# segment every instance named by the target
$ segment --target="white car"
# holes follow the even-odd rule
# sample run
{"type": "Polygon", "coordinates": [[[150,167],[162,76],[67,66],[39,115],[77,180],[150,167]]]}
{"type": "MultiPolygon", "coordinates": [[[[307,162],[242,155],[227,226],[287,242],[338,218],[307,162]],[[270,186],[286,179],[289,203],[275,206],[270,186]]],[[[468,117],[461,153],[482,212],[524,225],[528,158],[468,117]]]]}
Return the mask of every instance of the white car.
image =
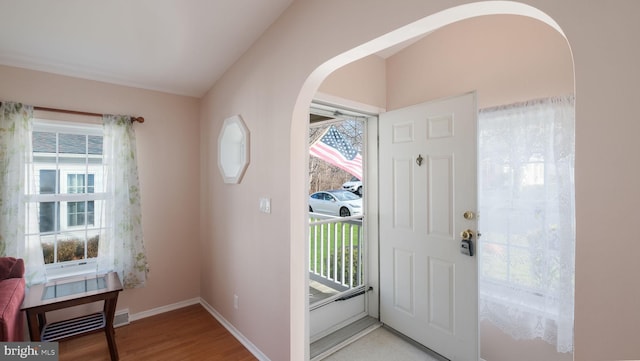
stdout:
{"type": "Polygon", "coordinates": [[[346,190],[356,194],[360,196],[362,196],[362,181],[360,180],[356,177],[352,177],[349,181],[344,183],[342,186],[343,190],[346,190]]]}
{"type": "Polygon", "coordinates": [[[362,214],[362,198],[348,191],[342,190],[331,190],[329,191],[322,191],[311,194],[309,198],[309,212],[319,213],[343,217],[362,214]]]}

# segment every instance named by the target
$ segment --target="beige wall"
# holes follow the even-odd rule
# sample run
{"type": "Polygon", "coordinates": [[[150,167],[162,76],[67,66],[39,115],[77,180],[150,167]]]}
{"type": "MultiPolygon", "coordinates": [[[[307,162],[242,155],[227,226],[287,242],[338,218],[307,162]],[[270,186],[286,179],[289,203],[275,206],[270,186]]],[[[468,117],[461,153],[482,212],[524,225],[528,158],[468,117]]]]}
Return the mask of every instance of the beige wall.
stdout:
{"type": "Polygon", "coordinates": [[[200,178],[199,163],[198,133],[199,101],[194,98],[178,96],[78,79],[10,67],[0,66],[0,100],[15,101],[33,105],[91,112],[144,116],[145,124],[135,124],[142,200],[143,228],[150,270],[146,288],[122,291],[116,309],[129,308],[131,315],[199,297],[199,264],[198,251],[199,243],[198,190],[200,178]]]}
{"type": "Polygon", "coordinates": [[[573,62],[567,40],[553,28],[537,20],[521,16],[492,15],[469,19],[447,26],[428,35],[420,41],[389,58],[387,62],[387,89],[388,111],[426,101],[460,94],[471,91],[477,91],[479,108],[508,104],[545,97],[572,94],[574,85],[573,76],[573,62]]]}
{"type": "Polygon", "coordinates": [[[322,83],[319,88],[319,92],[358,103],[385,109],[387,100],[387,83],[386,69],[387,65],[385,59],[375,55],[371,55],[352,63],[338,69],[329,75],[322,83]]]}
{"type": "MultiPolygon", "coordinates": [[[[493,3],[492,7],[456,9],[439,13],[464,0],[401,0],[392,2],[380,0],[311,0],[295,2],[285,13],[223,77],[205,97],[201,106],[202,196],[202,295],[272,360],[303,359],[306,351],[306,292],[305,279],[306,125],[309,103],[324,78],[335,69],[394,43],[450,22],[446,16],[453,15],[463,18],[472,13],[493,11],[498,6],[515,6],[520,3],[493,3]],[[241,185],[224,185],[215,166],[215,141],[225,117],[241,113],[251,131],[251,163],[241,185]],[[258,196],[271,196],[273,212],[269,215],[258,213],[258,196]],[[232,308],[234,291],[240,295],[240,310],[232,308]],[[334,24],[351,24],[347,26],[327,26],[327,18],[334,24]]],[[[579,1],[525,0],[555,20],[567,35],[575,61],[577,129],[576,164],[577,245],[576,266],[576,360],[633,359],[640,357],[640,346],[636,341],[640,328],[640,286],[635,275],[640,273],[640,265],[633,254],[627,231],[618,226],[623,217],[634,213],[640,194],[640,166],[636,158],[640,151],[640,144],[635,139],[640,127],[633,104],[638,95],[640,52],[636,39],[640,26],[636,19],[640,4],[632,0],[621,0],[611,4],[579,1]]],[[[508,12],[524,11],[522,7],[511,7],[508,12]]]]}

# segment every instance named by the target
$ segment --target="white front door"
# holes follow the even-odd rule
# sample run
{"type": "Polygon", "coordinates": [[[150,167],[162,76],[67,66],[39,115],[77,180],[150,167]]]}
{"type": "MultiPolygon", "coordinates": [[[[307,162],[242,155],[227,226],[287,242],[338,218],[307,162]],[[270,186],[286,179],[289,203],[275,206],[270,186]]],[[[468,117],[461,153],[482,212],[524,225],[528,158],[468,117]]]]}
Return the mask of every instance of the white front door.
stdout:
{"type": "Polygon", "coordinates": [[[478,327],[478,304],[477,259],[475,254],[477,221],[475,215],[462,216],[467,211],[475,213],[477,208],[477,134],[476,127],[477,113],[475,92],[460,96],[412,106],[380,115],[380,153],[379,163],[380,185],[380,315],[383,323],[451,360],[471,361],[479,359],[478,327]],[[473,257],[461,253],[461,231],[473,230],[473,257]]]}

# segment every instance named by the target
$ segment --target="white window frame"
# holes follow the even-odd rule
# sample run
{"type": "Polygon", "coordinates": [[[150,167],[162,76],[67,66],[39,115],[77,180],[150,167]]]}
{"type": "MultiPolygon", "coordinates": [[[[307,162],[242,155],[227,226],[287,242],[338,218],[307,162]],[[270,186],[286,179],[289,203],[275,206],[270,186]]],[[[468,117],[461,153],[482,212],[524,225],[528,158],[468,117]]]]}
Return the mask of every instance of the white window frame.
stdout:
{"type": "MultiPolygon", "coordinates": [[[[35,178],[38,177],[39,169],[35,164],[29,165],[26,171],[27,193],[25,197],[26,203],[59,202],[59,207],[53,222],[59,222],[59,229],[49,232],[39,232],[39,214],[27,215],[28,219],[27,224],[29,225],[29,217],[35,217],[35,221],[28,227],[26,237],[40,235],[44,233],[57,235],[72,232],[84,231],[86,236],[89,230],[96,230],[100,233],[100,228],[104,228],[104,223],[101,227],[98,219],[100,212],[98,205],[99,201],[104,201],[108,198],[105,192],[97,192],[104,189],[104,181],[94,172],[89,171],[88,162],[83,165],[63,169],[59,167],[58,153],[46,153],[56,158],[55,168],[58,179],[58,194],[38,194],[35,178]],[[94,200],[94,225],[88,225],[85,218],[85,225],[68,227],[66,202],[85,202],[94,200]],[[68,174],[94,174],[94,193],[67,193],[67,178],[68,174]],[[37,229],[32,229],[33,225],[37,225],[37,229]]],[[[88,136],[103,136],[103,128],[101,124],[93,124],[57,121],[42,119],[33,119],[33,131],[83,135],[88,136]]],[[[45,265],[47,280],[70,276],[86,274],[95,274],[97,269],[97,258],[86,258],[84,259],[51,263],[45,265]]],[[[85,159],[92,158],[102,158],[102,155],[88,155],[77,156],[85,159]]],[[[56,239],[53,253],[57,252],[57,237],[56,239]]],[[[74,156],[65,153],[65,157],[74,156]]],[[[85,179],[85,187],[89,180],[85,179]]],[[[84,251],[87,252],[87,244],[84,251]]]]}
{"type": "MultiPolygon", "coordinates": [[[[94,196],[95,192],[93,193],[86,192],[82,193],[68,193],[68,183],[67,179],[69,175],[94,175],[94,183],[97,174],[94,172],[81,173],[81,171],[71,170],[66,170],[58,169],[60,173],[60,196],[61,194],[72,196],[65,202],[70,203],[94,201],[100,195],[94,196]]],[[[94,224],[87,224],[86,220],[84,225],[71,226],[68,221],[68,207],[60,207],[60,212],[59,216],[61,225],[60,224],[61,230],[80,230],[86,227],[93,226],[95,225],[95,204],[94,207],[94,224]],[[64,221],[64,227],[62,224],[64,221]]],[[[85,191],[87,186],[85,183],[85,191]]],[[[87,182],[86,178],[85,182],[87,182]]],[[[94,187],[95,189],[95,182],[94,187]]]]}

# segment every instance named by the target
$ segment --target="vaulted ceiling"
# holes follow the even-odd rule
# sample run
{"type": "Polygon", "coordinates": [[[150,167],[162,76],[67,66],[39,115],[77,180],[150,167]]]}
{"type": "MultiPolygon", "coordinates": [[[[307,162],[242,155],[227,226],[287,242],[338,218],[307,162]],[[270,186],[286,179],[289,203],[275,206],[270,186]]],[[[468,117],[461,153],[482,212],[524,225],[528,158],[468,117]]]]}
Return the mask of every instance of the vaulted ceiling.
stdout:
{"type": "Polygon", "coordinates": [[[0,64],[142,88],[198,97],[202,96],[215,82],[287,8],[294,0],[55,0],[1,0],[0,5],[0,64]]]}

